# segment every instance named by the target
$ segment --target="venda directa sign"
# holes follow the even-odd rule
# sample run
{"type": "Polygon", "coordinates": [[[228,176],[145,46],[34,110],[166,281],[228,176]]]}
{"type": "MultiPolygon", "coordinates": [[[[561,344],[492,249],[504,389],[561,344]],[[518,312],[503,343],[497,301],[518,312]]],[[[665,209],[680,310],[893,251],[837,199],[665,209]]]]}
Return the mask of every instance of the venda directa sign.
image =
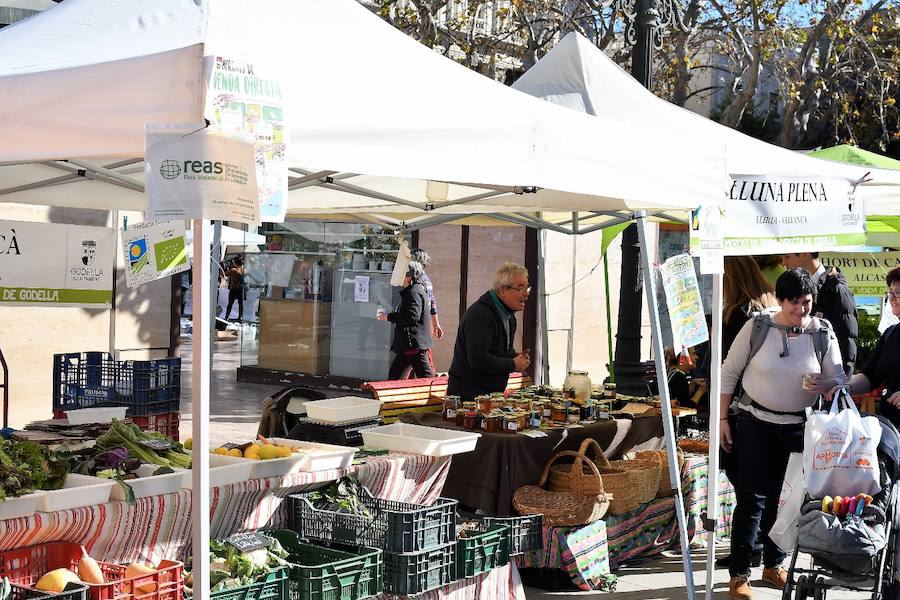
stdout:
{"type": "Polygon", "coordinates": [[[848,285],[854,295],[871,295],[876,296],[884,294],[887,288],[885,278],[887,272],[896,267],[900,267],[900,252],[880,252],[875,254],[871,253],[824,253],[820,255],[821,262],[828,267],[837,267],[847,279],[848,285]]]}
{"type": "MultiPolygon", "coordinates": [[[[725,255],[747,255],[826,250],[865,244],[865,221],[861,191],[845,179],[760,176],[733,176],[723,208],[722,231],[725,255]]],[[[702,217],[702,212],[695,211],[692,227],[692,249],[703,225],[696,221],[702,217]]]]}
{"type": "Polygon", "coordinates": [[[110,306],[112,301],[113,265],[116,242],[116,233],[109,228],[0,220],[0,305],[19,304],[69,305],[80,306],[110,306]]]}

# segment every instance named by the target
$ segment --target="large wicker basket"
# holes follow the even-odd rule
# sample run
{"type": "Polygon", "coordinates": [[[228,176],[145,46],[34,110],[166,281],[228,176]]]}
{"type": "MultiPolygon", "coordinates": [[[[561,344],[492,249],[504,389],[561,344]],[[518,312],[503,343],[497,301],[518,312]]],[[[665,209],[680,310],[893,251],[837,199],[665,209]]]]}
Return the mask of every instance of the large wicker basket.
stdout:
{"type": "Polygon", "coordinates": [[[636,493],[636,501],[640,504],[648,503],[656,498],[660,480],[662,468],[660,462],[655,459],[632,459],[630,460],[622,460],[607,462],[611,467],[621,469],[632,473],[634,484],[637,488],[636,493]]]}
{"type": "Polygon", "coordinates": [[[640,473],[612,466],[603,454],[602,450],[595,440],[588,438],[583,441],[577,453],[570,451],[560,452],[559,456],[571,456],[575,458],[572,465],[553,465],[550,471],[549,484],[550,491],[571,492],[577,489],[590,489],[590,479],[595,471],[597,472],[595,487],[613,495],[608,512],[612,515],[618,515],[638,507],[639,483],[640,473]],[[593,461],[587,455],[588,451],[593,453],[593,461]]]}
{"type": "MultiPolygon", "coordinates": [[[[612,496],[604,491],[594,494],[579,494],[568,492],[549,491],[541,487],[546,484],[551,468],[557,460],[564,456],[576,454],[573,451],[556,453],[546,464],[537,485],[525,485],[516,490],[513,497],[513,505],[518,513],[524,515],[542,513],[544,525],[553,526],[571,526],[586,525],[602,518],[610,507],[612,496]]],[[[594,464],[587,461],[589,468],[593,466],[593,473],[599,481],[600,476],[594,464]]]]}
{"type": "MultiPolygon", "coordinates": [[[[656,495],[659,497],[667,497],[674,494],[674,489],[671,482],[667,450],[644,450],[636,453],[635,458],[639,460],[651,460],[657,462],[661,467],[660,477],[656,495]]],[[[680,475],[684,460],[684,455],[680,448],[677,450],[677,458],[676,460],[680,475]]]]}

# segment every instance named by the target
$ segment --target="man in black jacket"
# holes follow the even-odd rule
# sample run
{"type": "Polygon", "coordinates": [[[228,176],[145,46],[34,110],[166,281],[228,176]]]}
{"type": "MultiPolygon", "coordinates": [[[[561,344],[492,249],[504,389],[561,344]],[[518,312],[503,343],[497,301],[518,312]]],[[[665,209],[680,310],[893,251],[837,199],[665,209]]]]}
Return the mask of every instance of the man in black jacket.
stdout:
{"type": "Polygon", "coordinates": [[[459,396],[466,399],[471,399],[479,395],[506,390],[509,373],[525,371],[530,364],[529,350],[517,354],[513,347],[517,323],[515,313],[524,310],[531,288],[528,283],[527,269],[513,263],[506,263],[495,274],[493,287],[466,310],[459,324],[449,376],[447,394],[459,396]]]}
{"type": "Polygon", "coordinates": [[[801,267],[809,273],[818,290],[812,309],[812,315],[829,320],[837,337],[845,372],[849,376],[853,375],[857,354],[857,340],[859,331],[857,309],[854,296],[847,284],[845,276],[833,267],[826,268],[820,261],[818,252],[811,253],[792,253],[783,255],[782,264],[787,268],[801,267]]]}

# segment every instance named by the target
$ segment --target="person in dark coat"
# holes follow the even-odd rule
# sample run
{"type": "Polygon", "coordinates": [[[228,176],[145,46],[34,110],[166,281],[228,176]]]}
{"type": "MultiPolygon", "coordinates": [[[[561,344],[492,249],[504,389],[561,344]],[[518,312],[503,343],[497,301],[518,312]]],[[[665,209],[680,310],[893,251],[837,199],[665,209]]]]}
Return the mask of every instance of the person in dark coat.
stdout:
{"type": "Polygon", "coordinates": [[[528,283],[527,269],[513,263],[506,263],[495,274],[493,287],[466,310],[459,324],[449,376],[447,394],[469,399],[485,394],[505,391],[510,373],[524,371],[530,364],[529,350],[517,353],[513,347],[517,325],[515,313],[524,310],[531,288],[528,283]]]}
{"type": "Polygon", "coordinates": [[[379,313],[377,319],[391,321],[395,325],[392,346],[395,357],[389,369],[388,380],[400,380],[409,368],[417,378],[434,377],[434,372],[427,354],[432,345],[431,325],[428,296],[423,282],[424,270],[420,263],[411,261],[404,280],[404,287],[400,292],[401,302],[395,311],[387,314],[379,313]]]}
{"type": "Polygon", "coordinates": [[[854,296],[847,284],[846,277],[835,267],[826,268],[819,259],[819,253],[792,253],[783,255],[782,262],[786,268],[801,267],[809,273],[817,288],[816,300],[812,308],[812,315],[829,321],[837,337],[845,373],[849,376],[853,375],[857,355],[858,321],[858,314],[854,296]]]}

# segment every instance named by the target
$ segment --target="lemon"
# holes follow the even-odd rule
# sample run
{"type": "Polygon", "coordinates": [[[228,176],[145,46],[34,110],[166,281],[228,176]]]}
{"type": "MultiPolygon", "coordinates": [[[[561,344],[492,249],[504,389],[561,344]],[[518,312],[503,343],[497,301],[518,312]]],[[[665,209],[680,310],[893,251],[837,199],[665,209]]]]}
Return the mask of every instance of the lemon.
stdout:
{"type": "Polygon", "coordinates": [[[244,458],[250,458],[259,457],[260,450],[260,446],[256,444],[251,444],[244,450],[244,458]]]}
{"type": "Polygon", "coordinates": [[[214,455],[215,454],[222,455],[226,455],[228,454],[228,450],[226,448],[222,447],[218,447],[213,450],[214,455]]]}
{"type": "Polygon", "coordinates": [[[192,439],[193,438],[189,437],[184,441],[183,446],[186,450],[191,450],[192,448],[192,439]]]}
{"type": "Polygon", "coordinates": [[[239,448],[234,448],[229,450],[228,450],[227,454],[228,456],[239,457],[243,457],[243,455],[239,448]]]}
{"type": "Polygon", "coordinates": [[[283,457],[282,458],[291,456],[292,452],[290,447],[286,446],[276,446],[279,452],[279,457],[283,457]]]}
{"type": "Polygon", "coordinates": [[[262,460],[267,460],[277,458],[281,455],[277,447],[273,445],[265,445],[260,448],[259,453],[259,458],[262,460]]]}

